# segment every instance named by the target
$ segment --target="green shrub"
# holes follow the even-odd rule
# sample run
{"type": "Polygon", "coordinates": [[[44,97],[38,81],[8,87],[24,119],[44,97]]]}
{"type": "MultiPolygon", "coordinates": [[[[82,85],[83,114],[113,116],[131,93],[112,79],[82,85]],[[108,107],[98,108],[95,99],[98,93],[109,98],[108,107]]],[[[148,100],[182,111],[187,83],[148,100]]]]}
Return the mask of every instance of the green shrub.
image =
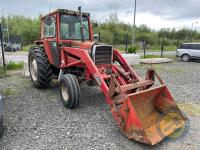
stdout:
{"type": "Polygon", "coordinates": [[[22,47],[22,51],[24,51],[28,52],[32,45],[26,45],[22,47]]]}
{"type": "Polygon", "coordinates": [[[100,38],[100,42],[109,44],[113,44],[113,37],[114,39],[113,33],[112,35],[109,31],[105,30],[102,30],[101,33],[100,38]]]}
{"type": "Polygon", "coordinates": [[[130,54],[134,53],[135,54],[137,52],[138,48],[137,46],[132,46],[128,48],[128,53],[132,53],[130,54]]]}

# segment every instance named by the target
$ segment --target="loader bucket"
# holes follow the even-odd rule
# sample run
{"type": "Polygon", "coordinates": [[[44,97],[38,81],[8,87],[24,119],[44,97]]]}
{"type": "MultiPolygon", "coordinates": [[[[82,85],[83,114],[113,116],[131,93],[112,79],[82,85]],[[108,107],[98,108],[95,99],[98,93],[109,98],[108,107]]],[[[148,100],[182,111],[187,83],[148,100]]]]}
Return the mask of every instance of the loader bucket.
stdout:
{"type": "MultiPolygon", "coordinates": [[[[186,118],[182,114],[173,99],[165,84],[161,86],[157,87],[138,92],[132,94],[128,94],[121,104],[118,109],[118,114],[122,131],[128,138],[144,143],[148,144],[153,145],[157,143],[174,132],[178,129],[182,127],[185,123],[186,118]]],[[[114,115],[114,110],[112,110],[112,114],[114,115]]]]}

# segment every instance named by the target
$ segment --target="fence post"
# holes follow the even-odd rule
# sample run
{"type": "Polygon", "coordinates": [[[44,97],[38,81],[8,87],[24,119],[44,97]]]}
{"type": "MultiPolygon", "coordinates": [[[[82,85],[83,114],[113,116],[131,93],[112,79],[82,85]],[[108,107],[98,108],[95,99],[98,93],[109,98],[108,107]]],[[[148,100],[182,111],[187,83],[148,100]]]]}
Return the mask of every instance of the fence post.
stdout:
{"type": "Polygon", "coordinates": [[[99,43],[101,40],[101,32],[99,30],[99,43]]]}
{"type": "Polygon", "coordinates": [[[6,67],[5,58],[4,51],[3,38],[2,25],[0,23],[0,40],[2,53],[3,64],[4,70],[5,72],[5,65],[6,67]]]}
{"type": "Polygon", "coordinates": [[[143,41],[143,45],[144,55],[145,60],[146,58],[146,43],[144,38],[143,41]]]}
{"type": "Polygon", "coordinates": [[[177,43],[177,50],[179,48],[180,38],[178,36],[177,43]]]}
{"type": "Polygon", "coordinates": [[[126,34],[125,41],[125,53],[128,53],[128,34],[126,34]]]}
{"type": "Polygon", "coordinates": [[[163,58],[164,45],[164,34],[162,38],[161,53],[161,58],[163,58]]]}

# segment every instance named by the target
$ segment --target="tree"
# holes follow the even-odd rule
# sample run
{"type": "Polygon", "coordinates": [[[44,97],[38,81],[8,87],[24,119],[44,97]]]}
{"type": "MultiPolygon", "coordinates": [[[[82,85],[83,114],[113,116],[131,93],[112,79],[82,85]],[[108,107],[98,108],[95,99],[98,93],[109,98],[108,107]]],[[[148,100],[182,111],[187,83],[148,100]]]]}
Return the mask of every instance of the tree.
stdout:
{"type": "MultiPolygon", "coordinates": [[[[39,38],[40,30],[40,28],[39,17],[35,18],[30,18],[22,16],[13,15],[11,16],[6,16],[8,17],[2,16],[2,23],[5,29],[6,28],[8,23],[9,32],[10,36],[21,36],[22,38],[22,44],[27,45],[27,44],[31,44],[36,40],[39,38]]],[[[5,34],[5,38],[7,38],[7,34],[5,34]]]]}

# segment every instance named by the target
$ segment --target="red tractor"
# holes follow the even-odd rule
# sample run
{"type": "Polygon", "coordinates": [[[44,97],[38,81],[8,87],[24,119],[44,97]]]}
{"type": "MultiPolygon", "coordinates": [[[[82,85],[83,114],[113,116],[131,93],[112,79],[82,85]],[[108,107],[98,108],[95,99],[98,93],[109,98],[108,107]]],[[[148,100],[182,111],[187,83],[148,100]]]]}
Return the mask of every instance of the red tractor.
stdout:
{"type": "Polygon", "coordinates": [[[90,18],[90,14],[81,12],[81,8],[79,6],[79,11],[74,11],[59,9],[41,18],[41,37],[30,50],[28,59],[31,78],[33,85],[37,88],[47,88],[50,84],[53,77],[58,77],[61,99],[65,107],[72,109],[76,108],[81,100],[80,93],[79,81],[95,82],[100,88],[105,96],[105,101],[109,106],[112,114],[124,135],[131,139],[153,145],[159,142],[164,138],[178,129],[184,126],[186,118],[182,114],[173,99],[167,87],[153,69],[148,69],[145,80],[139,77],[135,71],[127,63],[119,51],[110,45],[105,45],[94,41],[92,25],[90,18]],[[159,80],[160,85],[156,85],[156,84],[159,80]]]}

